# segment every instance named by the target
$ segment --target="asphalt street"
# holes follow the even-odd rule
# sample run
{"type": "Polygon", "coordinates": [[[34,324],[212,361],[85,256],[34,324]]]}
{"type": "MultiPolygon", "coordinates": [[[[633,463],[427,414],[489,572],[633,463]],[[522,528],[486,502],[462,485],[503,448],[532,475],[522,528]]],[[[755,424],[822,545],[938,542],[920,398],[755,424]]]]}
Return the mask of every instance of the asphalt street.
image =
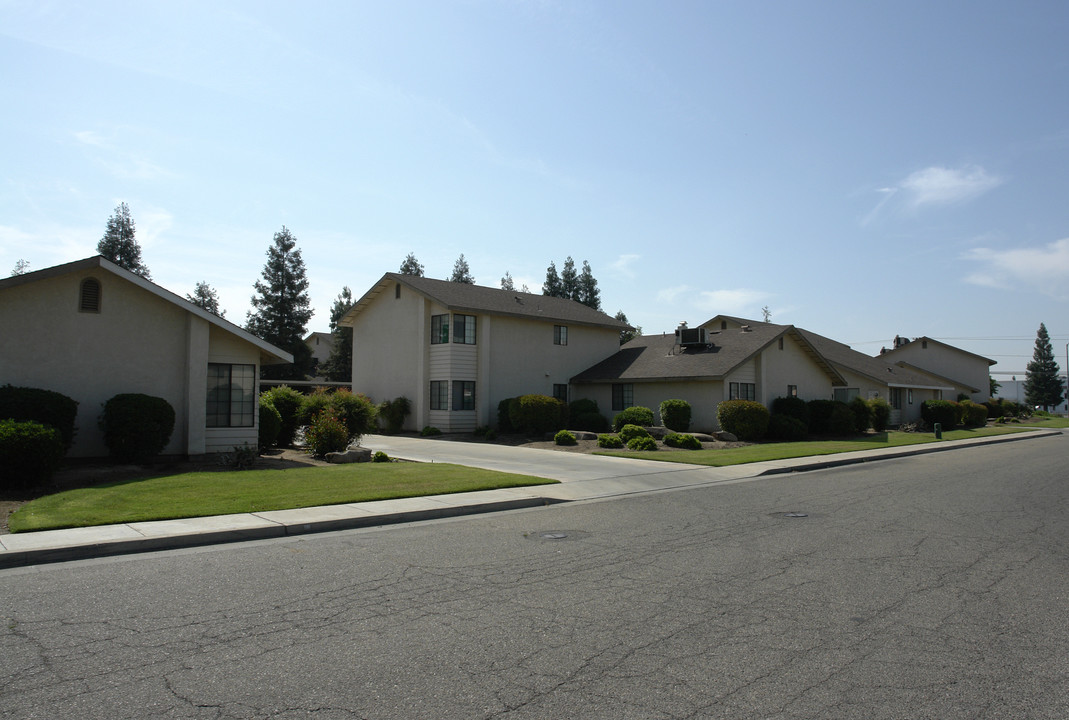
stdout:
{"type": "Polygon", "coordinates": [[[9,718],[1069,718],[1069,618],[1067,438],[1056,437],[764,478],[743,482],[398,526],[0,571],[0,713],[9,718]]]}

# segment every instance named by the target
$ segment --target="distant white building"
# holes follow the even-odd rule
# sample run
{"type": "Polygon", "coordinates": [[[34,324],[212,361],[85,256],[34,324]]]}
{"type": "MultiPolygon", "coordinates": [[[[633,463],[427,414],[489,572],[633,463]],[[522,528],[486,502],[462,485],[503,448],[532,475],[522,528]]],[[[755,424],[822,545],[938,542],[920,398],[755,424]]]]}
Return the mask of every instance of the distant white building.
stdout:
{"type": "MultiPolygon", "coordinates": [[[[1023,373],[1018,375],[1012,375],[1007,379],[1000,377],[996,377],[996,381],[1000,383],[1000,388],[994,397],[1021,403],[1025,403],[1025,376],[1023,373]]],[[[1053,409],[1053,412],[1060,413],[1069,413],[1069,403],[1063,401],[1060,405],[1053,409]]],[[[1062,373],[1061,376],[1063,383],[1066,381],[1066,376],[1062,373]]]]}

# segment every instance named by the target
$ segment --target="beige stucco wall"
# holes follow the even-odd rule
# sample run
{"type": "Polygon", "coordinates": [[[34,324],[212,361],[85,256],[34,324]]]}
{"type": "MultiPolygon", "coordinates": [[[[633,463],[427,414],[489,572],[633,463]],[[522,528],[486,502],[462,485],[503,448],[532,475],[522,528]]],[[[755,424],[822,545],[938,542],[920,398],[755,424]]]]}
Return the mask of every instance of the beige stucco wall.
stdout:
{"type": "Polygon", "coordinates": [[[826,372],[816,364],[812,359],[792,337],[788,335],[783,337],[783,350],[779,349],[778,341],[774,342],[760,354],[759,369],[758,398],[769,407],[774,399],[787,396],[788,385],[797,385],[799,398],[805,400],[831,398],[832,380],[826,372]]]}
{"type": "MultiPolygon", "coordinates": [[[[77,430],[69,457],[94,457],[108,455],[97,421],[107,400],[118,393],[143,393],[165,399],[175,409],[176,425],[164,454],[199,454],[206,451],[205,413],[207,364],[209,356],[228,362],[258,363],[260,351],[251,344],[224,331],[209,328],[211,324],[178,306],[105,270],[96,268],[7,288],[0,295],[0,384],[43,388],[65,394],[78,402],[77,430]],[[80,284],[85,277],[95,277],[101,284],[101,312],[95,313],[78,312],[80,284]],[[224,350],[227,341],[234,345],[224,350]]],[[[251,428],[251,439],[255,444],[256,430],[251,428]]]]}

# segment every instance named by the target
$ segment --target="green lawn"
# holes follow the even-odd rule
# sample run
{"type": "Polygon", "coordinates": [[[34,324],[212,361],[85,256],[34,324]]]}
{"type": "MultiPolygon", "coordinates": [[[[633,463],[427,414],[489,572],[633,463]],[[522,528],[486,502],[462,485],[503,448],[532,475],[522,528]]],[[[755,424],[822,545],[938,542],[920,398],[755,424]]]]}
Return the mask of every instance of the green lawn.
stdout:
{"type": "Polygon", "coordinates": [[[66,491],[36,499],[18,509],[9,519],[10,531],[17,532],[262,511],[557,483],[553,480],[438,463],[364,463],[356,464],[276,470],[255,470],[223,472],[200,472],[118,482],[66,491]]]}
{"type": "MultiPolygon", "coordinates": [[[[602,451],[598,454],[722,467],[732,465],[864,450],[891,448],[925,443],[938,442],[932,433],[908,433],[891,431],[872,435],[854,440],[837,440],[784,443],[764,443],[729,449],[713,449],[673,452],[649,451],[645,452],[627,451],[602,451]]],[[[1024,432],[1032,427],[997,425],[981,428],[949,431],[943,433],[943,441],[1024,432]]]]}
{"type": "Polygon", "coordinates": [[[1069,419],[1062,417],[1053,416],[1049,417],[1035,416],[1029,419],[1021,421],[1021,426],[1044,428],[1060,429],[1069,427],[1069,419]]]}

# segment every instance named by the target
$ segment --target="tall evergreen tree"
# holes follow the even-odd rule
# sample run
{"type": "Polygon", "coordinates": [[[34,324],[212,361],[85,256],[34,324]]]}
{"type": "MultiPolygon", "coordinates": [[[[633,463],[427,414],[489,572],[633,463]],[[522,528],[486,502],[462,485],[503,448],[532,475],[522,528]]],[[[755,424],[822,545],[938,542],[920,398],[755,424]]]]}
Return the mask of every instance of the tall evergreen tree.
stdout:
{"type": "Polygon", "coordinates": [[[30,263],[24,259],[18,259],[12,271],[10,276],[12,277],[24,274],[29,270],[30,263]]]}
{"type": "Polygon", "coordinates": [[[1033,360],[1027,366],[1025,385],[1025,402],[1033,406],[1041,406],[1046,410],[1061,403],[1064,398],[1064,387],[1059,374],[1059,368],[1055,360],[1048,332],[1042,322],[1038,330],[1034,349],[1033,360]]]}
{"type": "Polygon", "coordinates": [[[577,280],[577,294],[573,299],[595,310],[601,310],[600,291],[597,286],[597,280],[593,277],[591,269],[588,262],[584,260],[582,271],[577,280]]]}
{"type": "Polygon", "coordinates": [[[455,263],[452,275],[449,279],[452,282],[471,284],[475,284],[475,280],[471,273],[467,262],[463,253],[461,254],[455,263]]]}
{"type": "Polygon", "coordinates": [[[505,276],[501,278],[501,289],[510,291],[514,291],[515,287],[513,279],[508,271],[506,271],[505,276]]]}
{"type": "Polygon", "coordinates": [[[555,266],[555,262],[551,262],[547,269],[546,278],[543,287],[543,295],[553,297],[562,297],[563,289],[561,279],[555,266]]]}
{"type": "Polygon", "coordinates": [[[351,327],[340,327],[337,322],[355,305],[349,286],[345,286],[332,305],[330,317],[330,330],[333,336],[333,343],[330,355],[323,368],[323,374],[328,380],[342,382],[352,382],[352,372],[353,331],[351,327]]]}
{"type": "MultiPolygon", "coordinates": [[[[632,329],[625,329],[620,331],[620,344],[623,345],[636,337],[641,336],[642,332],[641,326],[636,326],[632,329]]],[[[621,309],[614,315],[615,319],[624,323],[630,324],[626,315],[621,309]]]]}
{"type": "Polygon", "coordinates": [[[135,225],[130,213],[128,203],[122,202],[108,219],[105,233],[97,246],[98,254],[126,269],[146,279],[151,279],[149,270],[142,260],[140,247],[135,238],[135,225]]]}
{"type": "Polygon", "coordinates": [[[257,294],[252,297],[253,310],[247,314],[246,330],[260,338],[292,354],[294,358],[293,364],[262,366],[261,377],[265,379],[299,380],[306,378],[314,363],[311,351],[304,341],[307,324],[313,314],[310,303],[306,273],[300,250],[296,249],[296,239],[284,225],[274,236],[273,241],[267,252],[267,260],[262,273],[262,281],[257,281],[254,286],[257,294]]]}
{"type": "Polygon", "coordinates": [[[400,274],[407,275],[411,275],[420,277],[424,277],[424,266],[418,262],[414,254],[410,252],[406,257],[399,270],[400,274]]]}
{"type": "Polygon", "coordinates": [[[225,311],[220,310],[218,302],[218,293],[206,282],[198,282],[192,295],[187,294],[186,299],[192,303],[220,317],[225,317],[225,311]]]}
{"type": "Polygon", "coordinates": [[[570,255],[566,260],[561,271],[561,297],[574,300],[578,300],[579,294],[579,280],[573,259],[570,255]]]}

